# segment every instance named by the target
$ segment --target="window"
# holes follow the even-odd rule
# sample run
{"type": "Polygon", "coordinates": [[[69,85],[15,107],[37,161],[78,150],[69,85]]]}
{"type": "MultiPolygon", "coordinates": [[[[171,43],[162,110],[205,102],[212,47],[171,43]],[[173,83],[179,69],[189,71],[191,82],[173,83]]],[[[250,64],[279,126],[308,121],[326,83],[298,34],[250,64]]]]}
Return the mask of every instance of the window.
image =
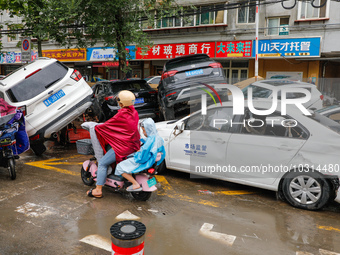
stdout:
{"type": "Polygon", "coordinates": [[[280,112],[275,112],[270,115],[266,116],[258,115],[253,115],[250,110],[246,109],[244,125],[241,131],[242,134],[261,135],[279,137],[295,138],[302,139],[307,139],[310,133],[299,123],[294,119],[289,116],[282,116],[280,112]]]}
{"type": "MultiPolygon", "coordinates": [[[[238,23],[255,23],[255,18],[256,8],[255,4],[254,6],[242,6],[245,4],[241,4],[241,6],[239,9],[238,10],[238,23]]],[[[249,4],[250,3],[246,4],[249,5],[249,4]]]]}
{"type": "Polygon", "coordinates": [[[278,18],[268,18],[267,23],[268,30],[267,35],[288,35],[288,32],[289,18],[286,18],[280,17],[278,18]]]}
{"type": "Polygon", "coordinates": [[[218,5],[202,6],[198,7],[197,8],[196,12],[200,13],[196,15],[196,23],[195,21],[196,26],[204,25],[221,24],[226,23],[226,16],[225,18],[226,11],[224,11],[224,7],[223,3],[218,5]]]}
{"type": "Polygon", "coordinates": [[[217,108],[210,109],[207,111],[207,115],[201,115],[201,113],[194,115],[187,120],[185,126],[185,130],[190,130],[216,132],[228,132],[232,122],[233,116],[233,111],[231,107],[219,107],[217,108]]]}
{"type": "MultiPolygon", "coordinates": [[[[223,9],[225,8],[224,4],[218,4],[215,5],[198,6],[194,8],[184,8],[182,12],[182,17],[175,17],[163,18],[156,22],[156,28],[163,28],[180,27],[201,26],[206,25],[227,24],[227,11],[223,9]]],[[[146,21],[142,21],[142,28],[147,29],[146,21]]]]}
{"type": "Polygon", "coordinates": [[[324,4],[324,1],[328,1],[327,2],[323,7],[319,8],[314,8],[311,3],[312,2],[308,2],[302,1],[304,2],[299,2],[298,17],[298,19],[312,19],[327,18],[328,16],[329,6],[328,8],[329,2],[329,0],[315,0],[314,2],[314,6],[319,6],[324,4]]]}

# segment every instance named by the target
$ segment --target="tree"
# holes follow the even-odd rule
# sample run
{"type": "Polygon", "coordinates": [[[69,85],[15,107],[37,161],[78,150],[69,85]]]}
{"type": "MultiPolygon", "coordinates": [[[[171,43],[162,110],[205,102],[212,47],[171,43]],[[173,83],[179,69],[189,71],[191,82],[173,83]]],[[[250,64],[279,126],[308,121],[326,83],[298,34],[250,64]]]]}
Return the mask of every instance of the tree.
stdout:
{"type": "Polygon", "coordinates": [[[71,0],[67,1],[47,0],[0,0],[0,10],[9,10],[10,15],[20,17],[22,21],[21,28],[8,33],[19,33],[23,36],[29,36],[36,39],[39,57],[42,57],[42,42],[45,40],[58,40],[59,31],[62,27],[64,19],[68,20],[74,18],[75,13],[68,13],[75,8],[74,2],[80,2],[71,0]]]}
{"type": "MultiPolygon", "coordinates": [[[[66,43],[69,45],[74,43],[79,47],[83,47],[92,46],[98,42],[103,42],[105,47],[114,47],[117,51],[119,66],[119,78],[124,78],[128,68],[125,62],[128,58],[126,46],[134,44],[138,47],[145,48],[150,42],[148,35],[141,30],[141,22],[154,23],[155,19],[159,19],[166,15],[173,15],[180,9],[173,0],[167,0],[163,1],[155,0],[120,0],[108,1],[86,0],[79,0],[76,5],[82,7],[68,12],[78,13],[72,21],[75,29],[71,35],[66,29],[58,31],[62,33],[57,36],[60,43],[66,43]],[[69,38],[66,42],[64,38],[69,38]]],[[[71,25],[69,22],[68,27],[71,25]]]]}
{"type": "Polygon", "coordinates": [[[0,10],[9,10],[12,15],[16,15],[22,18],[23,26],[24,27],[22,35],[37,38],[39,56],[42,56],[42,50],[41,45],[43,40],[48,38],[56,41],[64,46],[84,48],[94,45],[99,42],[103,43],[105,47],[113,47],[117,50],[116,54],[119,62],[119,78],[124,78],[128,68],[125,62],[128,58],[126,46],[134,44],[138,47],[143,48],[151,44],[147,34],[141,29],[141,22],[153,25],[155,19],[160,19],[165,16],[172,16],[182,9],[177,6],[175,0],[116,0],[108,1],[86,0],[0,0],[0,10]]]}

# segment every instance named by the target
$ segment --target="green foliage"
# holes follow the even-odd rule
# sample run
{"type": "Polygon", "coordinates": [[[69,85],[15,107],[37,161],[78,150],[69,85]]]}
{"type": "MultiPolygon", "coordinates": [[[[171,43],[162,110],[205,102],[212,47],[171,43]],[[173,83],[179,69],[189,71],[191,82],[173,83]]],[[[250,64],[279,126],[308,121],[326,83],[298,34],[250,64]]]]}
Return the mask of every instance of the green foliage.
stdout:
{"type": "Polygon", "coordinates": [[[96,0],[0,0],[0,10],[9,10],[11,15],[15,15],[22,18],[22,25],[25,30],[22,35],[37,38],[39,55],[41,55],[41,41],[48,38],[56,41],[63,46],[83,48],[92,46],[98,43],[103,43],[105,47],[114,47],[118,50],[118,54],[120,66],[120,71],[126,72],[129,68],[125,65],[127,57],[126,46],[131,45],[145,49],[147,45],[151,45],[148,35],[141,29],[141,25],[145,26],[152,27],[155,20],[159,20],[166,16],[170,17],[178,15],[182,8],[178,7],[175,0],[108,0],[110,1],[96,0]]]}

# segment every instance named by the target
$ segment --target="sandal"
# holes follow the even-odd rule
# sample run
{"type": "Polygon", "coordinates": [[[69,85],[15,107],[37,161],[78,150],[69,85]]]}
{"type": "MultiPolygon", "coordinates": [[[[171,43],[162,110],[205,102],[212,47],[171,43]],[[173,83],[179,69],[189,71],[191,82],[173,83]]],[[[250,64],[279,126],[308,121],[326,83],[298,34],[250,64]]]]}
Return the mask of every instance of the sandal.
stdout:
{"type": "Polygon", "coordinates": [[[135,189],[133,189],[133,185],[130,185],[126,190],[126,191],[131,192],[138,192],[142,191],[142,187],[140,186],[139,188],[135,189]]]}
{"type": "Polygon", "coordinates": [[[103,195],[98,196],[97,194],[97,196],[92,194],[92,192],[94,189],[93,187],[92,190],[91,188],[87,194],[89,197],[100,198],[104,197],[103,196],[103,195]]]}

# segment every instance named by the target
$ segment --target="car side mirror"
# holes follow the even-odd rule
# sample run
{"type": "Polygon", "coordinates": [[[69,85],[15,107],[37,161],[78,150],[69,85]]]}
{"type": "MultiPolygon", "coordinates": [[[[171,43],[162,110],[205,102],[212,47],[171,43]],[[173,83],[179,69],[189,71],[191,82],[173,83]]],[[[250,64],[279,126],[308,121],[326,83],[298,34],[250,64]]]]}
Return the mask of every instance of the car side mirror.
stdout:
{"type": "Polygon", "coordinates": [[[183,132],[185,128],[185,124],[184,122],[180,122],[178,123],[177,123],[174,129],[173,135],[174,134],[176,136],[177,136],[183,132]]]}

